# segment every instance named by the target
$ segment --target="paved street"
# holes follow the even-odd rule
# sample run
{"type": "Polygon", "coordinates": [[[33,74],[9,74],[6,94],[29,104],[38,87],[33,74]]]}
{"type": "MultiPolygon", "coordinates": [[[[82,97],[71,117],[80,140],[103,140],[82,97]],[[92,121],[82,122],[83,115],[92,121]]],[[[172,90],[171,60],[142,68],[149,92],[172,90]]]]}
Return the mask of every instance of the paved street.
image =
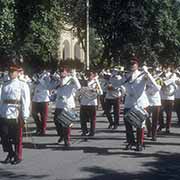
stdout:
{"type": "MultiPolygon", "coordinates": [[[[158,136],[158,142],[153,142],[145,136],[146,145],[145,150],[141,152],[137,152],[133,150],[128,151],[124,150],[125,144],[125,130],[122,119],[120,119],[120,127],[116,130],[111,130],[107,129],[108,123],[105,117],[101,116],[102,111],[98,109],[97,118],[97,128],[95,137],[89,138],[85,140],[79,135],[81,134],[79,121],[73,126],[71,140],[71,147],[68,149],[63,146],[56,143],[58,138],[52,120],[53,115],[49,112],[48,128],[47,135],[42,137],[33,136],[34,128],[34,124],[31,118],[28,124],[28,129],[27,136],[24,137],[24,150],[23,154],[24,158],[21,164],[15,165],[8,165],[0,164],[0,179],[3,180],[15,179],[20,180],[35,180],[39,179],[44,180],[132,180],[150,180],[154,179],[163,180],[180,180],[180,128],[176,126],[177,119],[175,114],[173,114],[173,120],[171,134],[166,136],[165,132],[158,136]]],[[[2,147],[0,150],[0,161],[5,158],[6,154],[2,152],[2,147]]]]}

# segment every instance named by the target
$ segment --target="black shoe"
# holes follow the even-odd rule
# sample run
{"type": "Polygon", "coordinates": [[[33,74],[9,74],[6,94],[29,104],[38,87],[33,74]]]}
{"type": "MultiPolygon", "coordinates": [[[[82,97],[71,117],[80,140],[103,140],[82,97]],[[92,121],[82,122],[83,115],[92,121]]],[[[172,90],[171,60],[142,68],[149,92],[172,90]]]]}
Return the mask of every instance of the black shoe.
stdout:
{"type": "Polygon", "coordinates": [[[137,144],[136,149],[136,151],[142,151],[143,149],[143,145],[139,144],[137,144]]]}
{"type": "Polygon", "coordinates": [[[37,135],[35,136],[39,136],[43,133],[42,132],[41,130],[37,130],[35,134],[37,135]]]}
{"type": "Polygon", "coordinates": [[[157,138],[156,137],[152,137],[151,141],[152,140],[153,141],[157,141],[157,138]]]}
{"type": "Polygon", "coordinates": [[[94,133],[89,133],[88,136],[94,136],[94,133]]]}
{"type": "Polygon", "coordinates": [[[128,143],[125,148],[125,150],[132,150],[132,147],[136,145],[135,144],[134,142],[132,143],[128,143]]]}
{"type": "Polygon", "coordinates": [[[160,127],[157,129],[157,133],[160,133],[162,131],[162,127],[160,127]]]}
{"type": "Polygon", "coordinates": [[[113,125],[109,124],[108,127],[108,129],[112,129],[113,127],[113,125]]]}
{"type": "Polygon", "coordinates": [[[150,132],[148,132],[147,135],[147,137],[152,137],[152,133],[150,132]]]}
{"type": "Polygon", "coordinates": [[[21,163],[22,160],[18,159],[19,158],[14,158],[14,159],[12,162],[11,160],[11,164],[14,165],[21,163]]]}
{"type": "Polygon", "coordinates": [[[170,134],[170,129],[166,129],[166,134],[170,134]]]}
{"type": "Polygon", "coordinates": [[[86,136],[86,133],[81,133],[81,136],[86,136]]]}
{"type": "Polygon", "coordinates": [[[114,125],[113,129],[117,129],[118,127],[118,125],[114,125]]]}
{"type": "Polygon", "coordinates": [[[164,130],[165,126],[166,125],[160,125],[158,129],[157,128],[157,132],[161,132],[163,128],[164,130]]]}
{"type": "Polygon", "coordinates": [[[82,132],[81,136],[86,136],[88,134],[88,130],[83,132],[82,132]]]}
{"type": "Polygon", "coordinates": [[[60,137],[57,142],[57,143],[61,143],[63,141],[63,137],[60,137]]]}
{"type": "Polygon", "coordinates": [[[65,142],[64,145],[66,147],[70,147],[71,146],[69,142],[65,142]]]}
{"type": "Polygon", "coordinates": [[[1,162],[4,164],[12,163],[11,162],[13,157],[9,154],[8,154],[5,160],[1,162]]]}

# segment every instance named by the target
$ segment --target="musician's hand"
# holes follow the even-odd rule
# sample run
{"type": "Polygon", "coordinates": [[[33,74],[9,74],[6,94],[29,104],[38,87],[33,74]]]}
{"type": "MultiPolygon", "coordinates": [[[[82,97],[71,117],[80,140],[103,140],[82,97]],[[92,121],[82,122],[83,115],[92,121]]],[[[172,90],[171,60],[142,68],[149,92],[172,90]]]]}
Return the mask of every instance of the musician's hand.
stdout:
{"type": "Polygon", "coordinates": [[[145,73],[150,73],[148,71],[148,67],[144,65],[142,68],[145,73]]]}

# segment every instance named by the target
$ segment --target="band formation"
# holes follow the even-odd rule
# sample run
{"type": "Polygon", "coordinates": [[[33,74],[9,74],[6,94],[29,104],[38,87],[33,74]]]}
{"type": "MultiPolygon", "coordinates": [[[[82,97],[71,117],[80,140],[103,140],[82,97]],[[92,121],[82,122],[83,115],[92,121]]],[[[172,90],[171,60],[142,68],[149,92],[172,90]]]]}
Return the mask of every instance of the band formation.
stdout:
{"type": "Polygon", "coordinates": [[[138,58],[134,56],[129,60],[129,66],[127,70],[114,68],[110,69],[104,69],[99,72],[91,71],[81,72],[77,72],[66,65],[60,65],[57,71],[52,73],[51,71],[45,70],[34,74],[30,77],[26,75],[22,67],[12,64],[7,71],[1,72],[0,95],[0,134],[3,151],[8,153],[3,163],[19,164],[22,160],[22,148],[23,130],[26,125],[31,115],[36,125],[36,135],[42,136],[46,134],[46,130],[47,124],[49,103],[51,102],[55,105],[54,118],[54,122],[58,137],[58,143],[64,142],[64,147],[70,147],[70,137],[73,121],[80,122],[81,130],[81,137],[95,136],[96,130],[96,116],[97,106],[101,106],[104,112],[103,114],[107,120],[107,128],[112,129],[117,129],[119,125],[120,113],[123,113],[127,144],[124,150],[132,150],[134,147],[136,151],[143,151],[144,147],[144,136],[145,130],[147,135],[153,141],[157,141],[158,133],[164,129],[168,135],[171,130],[171,122],[173,109],[177,114],[177,123],[180,124],[180,73],[177,67],[170,65],[159,66],[155,67],[141,66],[138,58]],[[120,106],[123,107],[123,112],[120,112],[120,106]],[[77,104],[80,109],[77,111],[77,104]]]}

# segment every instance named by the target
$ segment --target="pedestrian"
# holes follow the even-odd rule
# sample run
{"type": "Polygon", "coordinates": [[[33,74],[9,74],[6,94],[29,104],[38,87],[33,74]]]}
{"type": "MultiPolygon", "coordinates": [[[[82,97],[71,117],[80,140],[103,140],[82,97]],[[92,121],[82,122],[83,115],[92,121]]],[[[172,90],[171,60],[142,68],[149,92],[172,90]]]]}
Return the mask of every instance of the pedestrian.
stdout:
{"type": "Polygon", "coordinates": [[[10,80],[9,80],[3,84],[2,88],[1,97],[1,103],[2,101],[0,112],[0,131],[1,139],[3,150],[4,152],[8,152],[6,159],[2,162],[4,163],[19,164],[22,160],[22,129],[28,118],[30,113],[30,90],[27,84],[27,83],[24,82],[18,79],[19,71],[20,68],[16,65],[11,65],[9,69],[9,74],[10,80]]]}
{"type": "Polygon", "coordinates": [[[88,134],[88,136],[93,136],[95,135],[96,121],[96,111],[98,103],[97,100],[97,96],[102,94],[103,93],[98,79],[93,71],[90,71],[86,72],[86,74],[87,80],[85,85],[80,89],[80,119],[82,134],[80,135],[85,136],[88,134]],[[88,131],[88,129],[87,123],[89,122],[90,123],[90,127],[88,131]],[[89,135],[88,133],[89,131],[89,135]]]}
{"type": "Polygon", "coordinates": [[[33,91],[32,104],[32,116],[35,122],[36,126],[36,135],[37,135],[41,136],[46,134],[47,123],[48,115],[48,105],[50,100],[49,96],[50,96],[49,88],[50,78],[50,73],[49,73],[46,71],[45,71],[40,74],[39,75],[37,81],[35,81],[33,87],[34,87],[33,91]]]}
{"type": "MultiPolygon", "coordinates": [[[[130,61],[130,72],[124,76],[123,83],[123,85],[121,86],[123,94],[125,94],[124,111],[124,116],[125,118],[128,112],[135,108],[138,109],[143,109],[145,112],[149,105],[149,102],[147,96],[145,92],[146,85],[148,81],[151,81],[155,88],[157,86],[156,85],[155,81],[151,75],[145,67],[142,72],[139,69],[139,58],[133,56],[130,61]]],[[[132,146],[136,145],[136,149],[137,151],[141,151],[143,150],[144,142],[144,126],[145,122],[143,123],[141,127],[137,127],[136,130],[136,142],[134,137],[133,128],[134,128],[130,122],[128,122],[124,117],[125,126],[126,130],[127,145],[126,148],[127,150],[132,149],[132,146]]]]}
{"type": "Polygon", "coordinates": [[[107,117],[109,123],[108,127],[109,129],[114,128],[112,129],[117,129],[119,124],[120,106],[121,93],[118,87],[117,88],[117,83],[120,79],[121,81],[121,77],[118,73],[118,69],[113,69],[113,70],[110,77],[106,88],[105,103],[105,113],[107,117]]]}
{"type": "Polygon", "coordinates": [[[166,128],[166,133],[169,134],[170,132],[171,123],[172,119],[172,115],[174,104],[176,89],[176,82],[175,84],[176,78],[176,74],[172,71],[172,67],[169,65],[168,65],[164,67],[164,72],[161,78],[162,78],[163,84],[160,92],[161,96],[161,104],[162,104],[159,117],[159,125],[158,132],[159,132],[164,128],[166,128]],[[164,111],[166,114],[166,123],[164,123],[164,111]]]}
{"type": "Polygon", "coordinates": [[[64,141],[64,145],[67,147],[71,146],[70,145],[70,135],[71,127],[64,127],[62,123],[58,121],[58,116],[65,110],[70,111],[75,108],[75,94],[78,89],[80,89],[81,86],[75,74],[73,75],[71,75],[70,69],[68,65],[62,63],[60,66],[59,70],[60,74],[60,80],[56,86],[56,101],[54,117],[54,122],[56,126],[57,133],[59,137],[58,142],[59,143],[62,141],[64,141]]]}
{"type": "MultiPolygon", "coordinates": [[[[148,112],[152,115],[148,118],[147,119],[146,123],[147,131],[147,137],[152,137],[152,141],[156,141],[157,139],[157,126],[159,122],[159,117],[161,104],[161,100],[160,91],[161,87],[158,83],[155,88],[154,85],[150,82],[151,83],[147,83],[146,89],[146,93],[149,101],[149,105],[148,112]],[[157,87],[160,90],[158,91],[157,92],[157,87]]],[[[157,73],[152,71],[152,73],[151,73],[153,76],[154,77],[158,76],[156,75],[157,73]]],[[[155,81],[158,82],[158,79],[155,81]]]]}

